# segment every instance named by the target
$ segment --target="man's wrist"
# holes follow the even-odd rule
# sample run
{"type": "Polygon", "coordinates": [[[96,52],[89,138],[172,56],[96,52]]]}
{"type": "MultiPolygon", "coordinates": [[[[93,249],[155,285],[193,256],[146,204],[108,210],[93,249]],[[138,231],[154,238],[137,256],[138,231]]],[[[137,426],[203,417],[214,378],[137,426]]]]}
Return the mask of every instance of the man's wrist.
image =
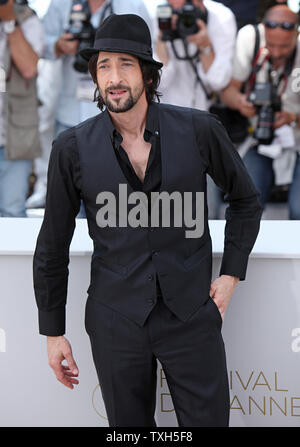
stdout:
{"type": "Polygon", "coordinates": [[[240,278],[235,276],[222,274],[222,275],[220,276],[225,277],[232,280],[233,282],[238,283],[240,280],[240,278]]]}
{"type": "Polygon", "coordinates": [[[9,35],[15,32],[18,25],[18,22],[14,19],[10,19],[12,20],[7,20],[2,22],[3,28],[4,31],[6,35],[9,35]]]}
{"type": "Polygon", "coordinates": [[[297,128],[295,127],[299,127],[299,114],[294,113],[290,113],[290,123],[289,123],[292,127],[297,128]]]}
{"type": "Polygon", "coordinates": [[[199,47],[200,55],[210,56],[208,55],[211,55],[213,53],[213,49],[211,44],[208,45],[204,47],[200,48],[199,47]]]}
{"type": "Polygon", "coordinates": [[[55,48],[54,46],[56,56],[59,57],[63,55],[63,53],[60,48],[60,40],[58,40],[55,44],[55,48]]]}
{"type": "Polygon", "coordinates": [[[46,338],[47,336],[47,340],[51,342],[52,341],[56,340],[56,341],[60,339],[64,339],[65,338],[64,335],[52,336],[47,335],[46,338]]]}

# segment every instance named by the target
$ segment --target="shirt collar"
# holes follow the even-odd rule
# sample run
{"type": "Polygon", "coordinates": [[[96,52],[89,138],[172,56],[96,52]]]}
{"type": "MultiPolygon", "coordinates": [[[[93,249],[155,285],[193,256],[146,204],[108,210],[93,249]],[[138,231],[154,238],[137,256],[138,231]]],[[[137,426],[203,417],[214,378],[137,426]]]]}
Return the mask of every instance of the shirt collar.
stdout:
{"type": "MultiPolygon", "coordinates": [[[[147,113],[145,130],[144,135],[145,140],[148,141],[150,140],[152,136],[159,136],[159,127],[158,112],[154,104],[150,103],[148,107],[147,113]]],[[[105,114],[105,121],[107,129],[108,129],[109,135],[112,141],[118,148],[122,142],[122,137],[115,127],[113,123],[109,113],[107,109],[102,113],[105,114]]]]}

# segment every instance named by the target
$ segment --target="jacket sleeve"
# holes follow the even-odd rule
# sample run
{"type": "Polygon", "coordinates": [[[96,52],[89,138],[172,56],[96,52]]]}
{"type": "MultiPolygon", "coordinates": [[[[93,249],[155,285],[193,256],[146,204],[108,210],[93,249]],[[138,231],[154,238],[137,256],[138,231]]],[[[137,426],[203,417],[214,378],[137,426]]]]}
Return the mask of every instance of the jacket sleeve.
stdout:
{"type": "Polygon", "coordinates": [[[198,62],[197,66],[199,75],[206,86],[212,91],[218,92],[228,85],[232,76],[232,67],[235,48],[237,28],[235,19],[233,13],[227,8],[224,7],[224,16],[218,17],[218,21],[213,25],[217,28],[217,32],[213,29],[209,28],[208,33],[214,49],[215,57],[213,62],[207,72],[203,71],[202,63],[198,62]]]}
{"type": "Polygon", "coordinates": [[[60,37],[64,32],[65,22],[65,18],[69,12],[71,7],[71,2],[67,1],[67,2],[59,0],[51,0],[49,7],[45,15],[42,20],[43,25],[45,32],[46,39],[46,43],[44,52],[43,57],[47,59],[55,60],[57,57],[55,51],[55,44],[60,37]]]}
{"type": "Polygon", "coordinates": [[[241,280],[245,280],[248,261],[249,256],[257,237],[259,230],[261,217],[263,209],[259,201],[259,194],[252,181],[241,158],[232,143],[223,125],[212,115],[207,113],[202,120],[196,118],[197,114],[194,114],[194,124],[196,127],[196,133],[201,156],[206,167],[206,171],[211,177],[219,188],[225,193],[225,200],[230,205],[226,208],[225,215],[226,222],[225,229],[224,251],[220,271],[220,275],[224,274],[238,277],[241,280]]]}
{"type": "Polygon", "coordinates": [[[47,192],[44,218],[41,227],[38,237],[33,260],[33,277],[35,296],[38,309],[40,334],[52,336],[64,335],[65,331],[65,309],[67,294],[69,254],[69,249],[75,226],[75,220],[80,208],[80,178],[79,165],[76,155],[76,140],[72,129],[62,133],[54,143],[49,160],[47,192]]]}

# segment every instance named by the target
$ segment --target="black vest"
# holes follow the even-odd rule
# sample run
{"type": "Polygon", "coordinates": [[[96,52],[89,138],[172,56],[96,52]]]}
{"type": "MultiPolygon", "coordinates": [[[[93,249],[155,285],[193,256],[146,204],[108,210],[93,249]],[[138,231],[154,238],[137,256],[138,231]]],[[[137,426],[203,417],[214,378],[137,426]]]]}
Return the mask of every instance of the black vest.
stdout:
{"type": "MultiPolygon", "coordinates": [[[[212,267],[212,247],[207,218],[206,181],[206,173],[195,138],[191,110],[162,104],[155,104],[159,114],[162,173],[160,193],[164,191],[170,194],[176,191],[183,197],[185,192],[192,193],[194,211],[196,206],[196,192],[204,192],[204,224],[201,238],[186,238],[186,232],[193,229],[182,220],[182,226],[174,226],[174,213],[170,212],[170,226],[151,227],[151,222],[145,227],[119,226],[118,204],[116,208],[116,226],[100,227],[97,222],[97,213],[101,207],[97,202],[98,193],[109,191],[119,200],[119,185],[127,185],[127,198],[133,192],[124,175],[116,157],[106,123],[105,112],[76,126],[76,136],[82,176],[82,197],[84,202],[90,235],[94,243],[91,271],[91,281],[88,293],[90,297],[112,308],[142,326],[152,309],[156,299],[156,290],[155,277],[158,275],[165,304],[181,321],[186,321],[209,297],[212,267]]],[[[132,209],[134,205],[128,205],[128,210],[132,209]]]]}

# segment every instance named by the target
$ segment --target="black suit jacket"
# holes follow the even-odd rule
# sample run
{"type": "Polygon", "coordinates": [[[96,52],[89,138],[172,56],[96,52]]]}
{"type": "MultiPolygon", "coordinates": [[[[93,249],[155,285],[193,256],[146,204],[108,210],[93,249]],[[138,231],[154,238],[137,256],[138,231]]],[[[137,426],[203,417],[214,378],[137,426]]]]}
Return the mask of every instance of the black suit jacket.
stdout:
{"type": "MultiPolygon", "coordinates": [[[[121,313],[142,326],[156,302],[156,290],[155,277],[158,275],[165,305],[184,322],[209,298],[212,269],[212,246],[207,217],[206,174],[210,174],[220,188],[224,189],[229,205],[226,211],[225,244],[220,274],[226,274],[245,279],[248,258],[257,236],[262,210],[258,200],[258,194],[238,154],[229,139],[222,125],[211,115],[205,112],[162,104],[153,104],[159,116],[162,174],[160,193],[184,197],[185,192],[191,194],[194,217],[197,203],[203,215],[203,223],[199,237],[186,237],[191,228],[183,218],[179,227],[174,220],[175,213],[170,212],[170,226],[163,226],[161,220],[158,227],[146,226],[134,227],[128,224],[124,227],[119,222],[120,215],[118,207],[121,189],[126,188],[125,202],[133,191],[125,177],[114,152],[109,134],[109,116],[107,111],[61,134],[54,144],[49,163],[47,200],[44,219],[40,232],[34,257],[34,285],[39,314],[40,333],[47,335],[62,335],[65,331],[65,311],[67,288],[69,248],[74,229],[74,222],[82,198],[84,202],[90,235],[94,243],[91,270],[91,279],[88,295],[121,313]],[[116,198],[116,215],[111,217],[110,227],[100,228],[99,217],[104,209],[103,193],[112,198],[116,198]],[[196,203],[197,194],[204,202],[196,203]],[[117,226],[111,226],[115,218],[117,226]]],[[[128,205],[127,216],[139,201],[128,205]]]]}

